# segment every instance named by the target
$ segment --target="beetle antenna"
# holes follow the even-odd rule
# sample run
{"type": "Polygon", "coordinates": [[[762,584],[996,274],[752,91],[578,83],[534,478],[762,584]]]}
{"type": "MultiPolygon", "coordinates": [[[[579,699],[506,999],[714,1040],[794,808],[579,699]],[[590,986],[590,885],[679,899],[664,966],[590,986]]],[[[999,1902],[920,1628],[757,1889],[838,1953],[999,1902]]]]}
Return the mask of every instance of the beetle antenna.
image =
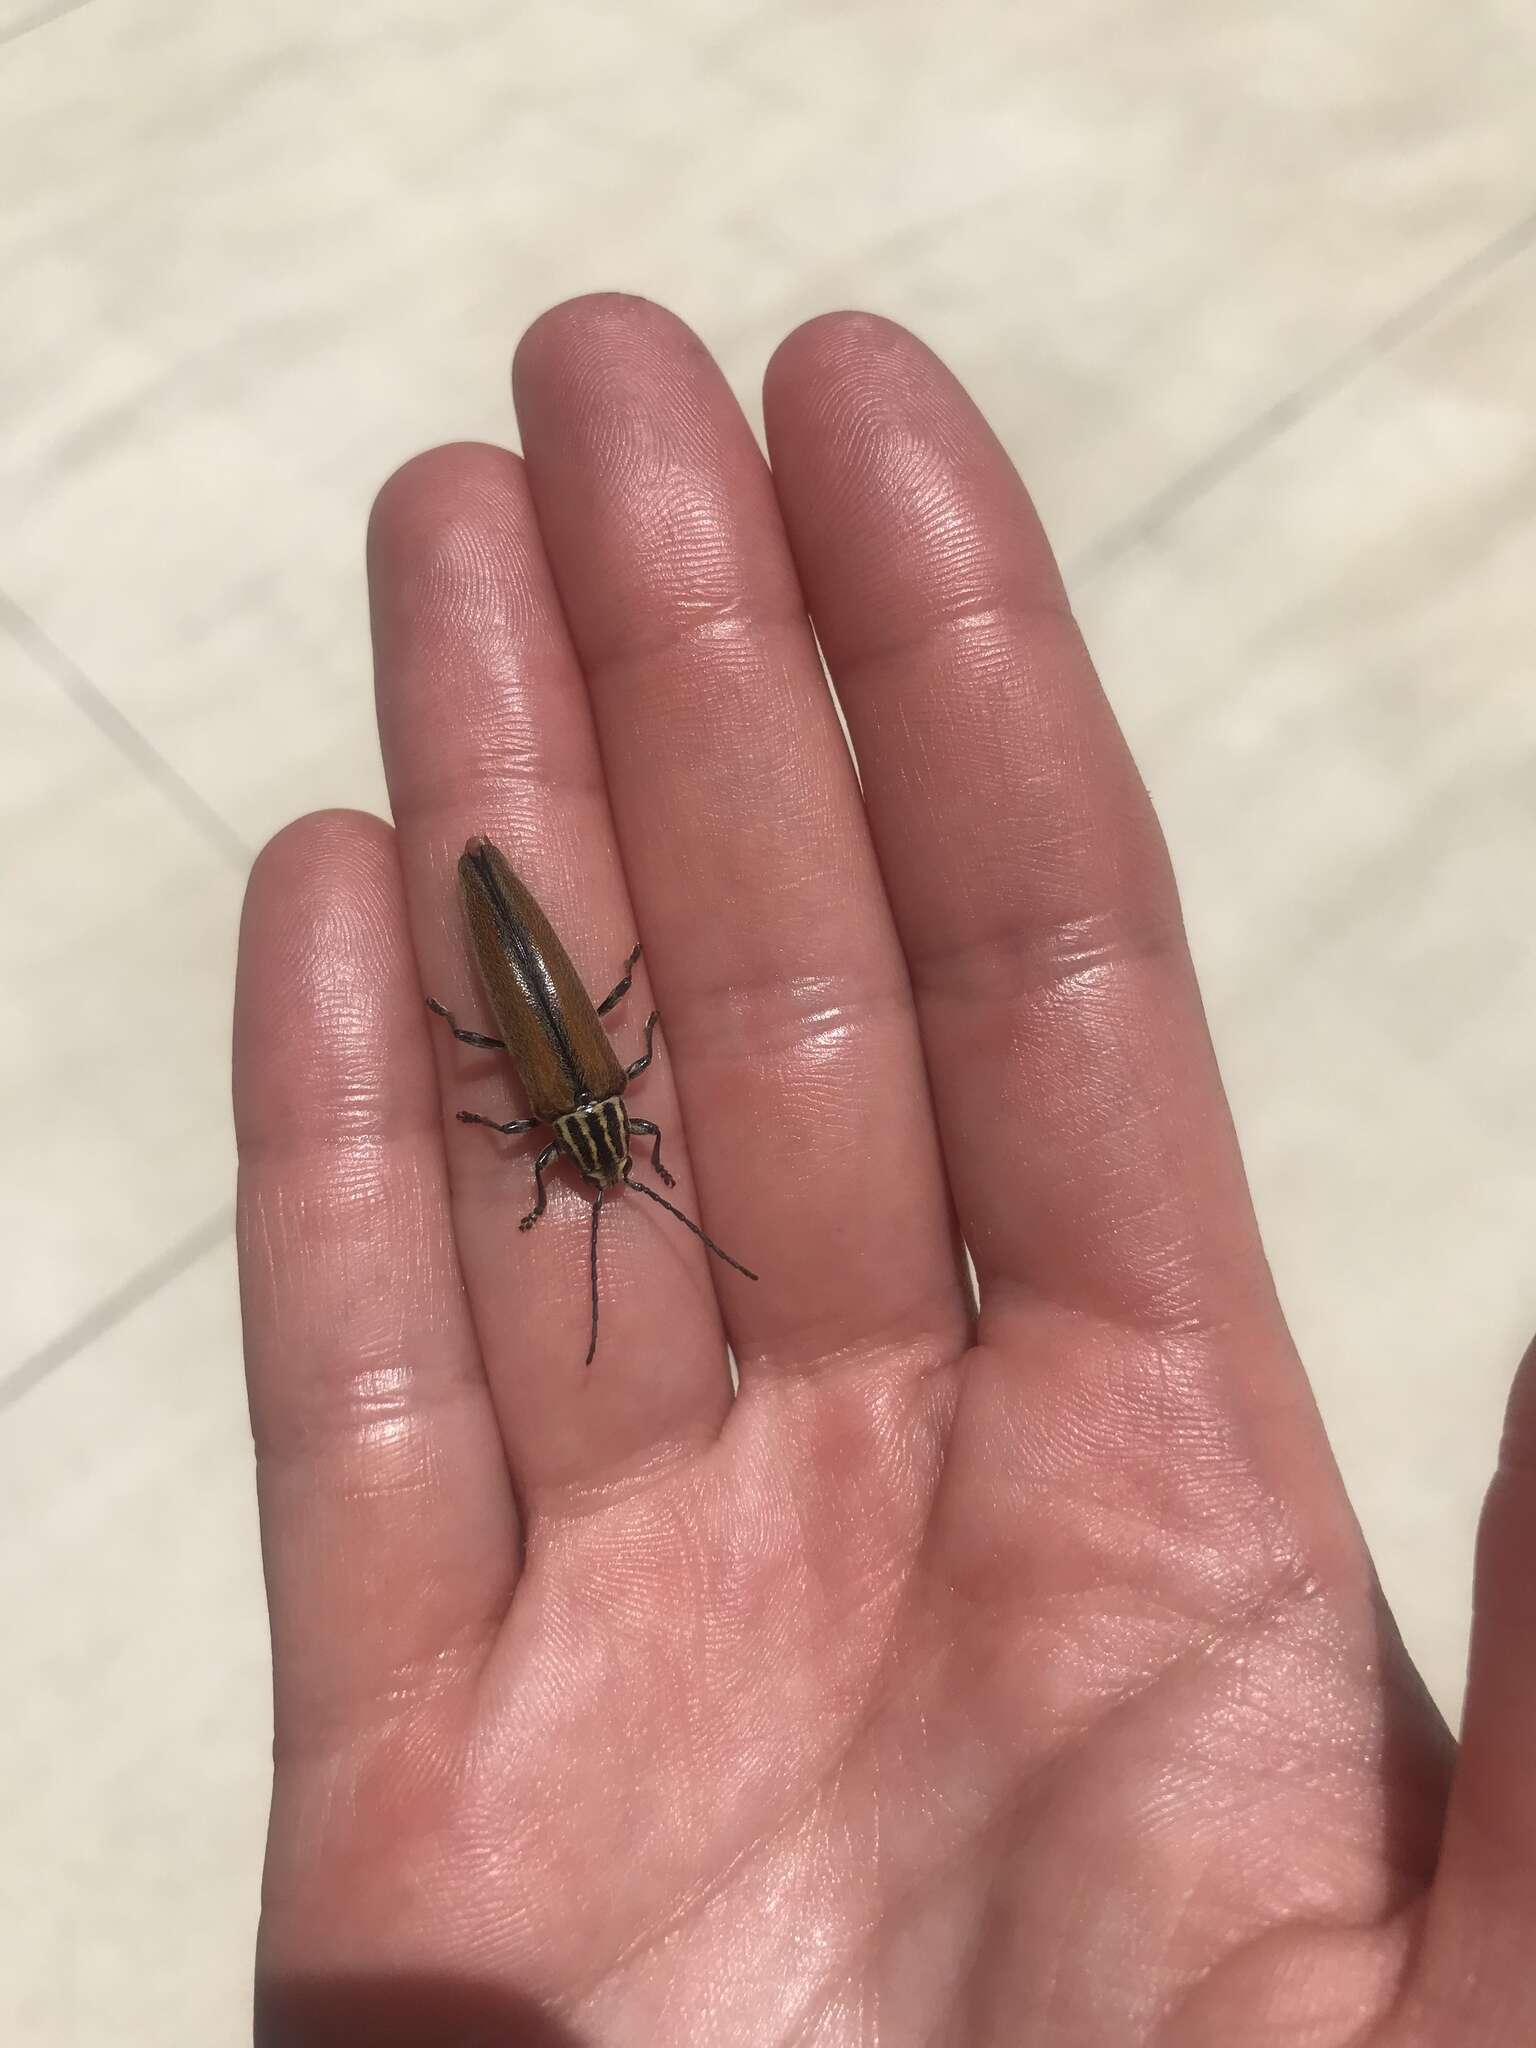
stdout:
{"type": "Polygon", "coordinates": [[[594,1359],[598,1332],[599,1293],[598,1280],[598,1258],[597,1253],[599,1221],[605,1190],[600,1187],[593,1202],[590,1247],[591,1297],[591,1331],[589,1345],[584,1364],[589,1367],[594,1359]]]}
{"type": "Polygon", "coordinates": [[[754,1282],[759,1276],[725,1251],[693,1220],[646,1184],[632,1178],[626,1178],[626,1185],[644,1194],[678,1220],[721,1260],[754,1282]]]}

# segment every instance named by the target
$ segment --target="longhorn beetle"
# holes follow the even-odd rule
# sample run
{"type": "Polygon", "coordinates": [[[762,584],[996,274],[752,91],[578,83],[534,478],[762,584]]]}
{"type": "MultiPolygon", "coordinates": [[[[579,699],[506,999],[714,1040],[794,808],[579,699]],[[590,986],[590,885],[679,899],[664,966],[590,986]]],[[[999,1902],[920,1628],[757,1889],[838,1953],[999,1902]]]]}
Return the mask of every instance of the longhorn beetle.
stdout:
{"type": "Polygon", "coordinates": [[[469,840],[458,864],[461,900],[470,940],[500,1038],[461,1028],[448,1008],[428,997],[427,1008],[445,1020],[461,1043],[507,1052],[528,1097],[531,1116],[502,1123],[463,1109],[457,1120],[515,1136],[545,1125],[555,1133],[534,1164],[536,1203],[518,1227],[527,1232],[544,1213],[547,1197],[543,1174],[563,1151],[595,1189],[591,1228],[591,1333],[585,1364],[595,1355],[598,1323],[598,1224],[606,1193],[621,1186],[635,1189],[673,1215],[718,1257],[751,1280],[759,1277],[723,1250],[688,1216],[632,1174],[631,1134],[652,1138],[651,1166],[666,1187],[676,1185],[660,1158],[661,1132],[653,1122],[630,1116],[622,1100],[626,1089],[650,1064],[657,1011],[646,1018],[643,1053],[626,1067],[619,1061],[601,1020],[626,994],[642,948],[636,944],[613,991],[595,1008],[547,916],[497,847],[480,835],[469,840]]]}

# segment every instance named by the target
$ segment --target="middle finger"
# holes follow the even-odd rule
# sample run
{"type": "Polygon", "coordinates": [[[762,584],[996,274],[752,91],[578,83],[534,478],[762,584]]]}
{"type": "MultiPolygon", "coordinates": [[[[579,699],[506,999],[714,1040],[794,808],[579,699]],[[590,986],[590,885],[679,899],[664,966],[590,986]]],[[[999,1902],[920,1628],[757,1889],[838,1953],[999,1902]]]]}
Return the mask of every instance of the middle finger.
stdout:
{"type": "Polygon", "coordinates": [[[762,1273],[760,1288],[735,1284],[728,1295],[744,1391],[764,1372],[862,1356],[878,1346],[917,1366],[956,1354],[965,1339],[967,1313],[906,971],[870,845],[855,775],[827,692],[763,458],[719,370],[686,327],[646,301],[607,297],[575,301],[541,318],[518,350],[515,390],[528,473],[546,549],[590,690],[627,876],[646,930],[695,1166],[712,1229],[762,1273]]]}

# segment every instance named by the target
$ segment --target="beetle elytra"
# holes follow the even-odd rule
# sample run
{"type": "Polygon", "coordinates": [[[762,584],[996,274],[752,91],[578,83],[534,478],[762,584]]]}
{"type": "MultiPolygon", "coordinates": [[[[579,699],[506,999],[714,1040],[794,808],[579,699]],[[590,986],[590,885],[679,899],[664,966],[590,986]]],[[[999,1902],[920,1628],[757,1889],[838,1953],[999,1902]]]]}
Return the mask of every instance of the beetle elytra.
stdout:
{"type": "Polygon", "coordinates": [[[595,1190],[591,1228],[591,1333],[586,1363],[595,1355],[598,1324],[598,1226],[604,1198],[612,1189],[632,1187],[680,1221],[716,1256],[752,1280],[759,1277],[716,1244],[691,1218],[633,1175],[632,1135],[652,1139],[651,1167],[667,1188],[676,1184],[661,1161],[661,1132],[654,1122],[631,1116],[623,1099],[627,1086],[650,1066],[657,1012],[646,1019],[643,1052],[627,1066],[620,1062],[601,1020],[626,994],[641,948],[635,945],[620,980],[601,1004],[594,1005],[543,910],[498,848],[481,835],[470,839],[458,864],[461,901],[471,944],[500,1038],[464,1029],[446,1007],[429,997],[428,1008],[448,1022],[456,1038],[472,1046],[506,1051],[527,1094],[531,1116],[502,1123],[471,1111],[457,1111],[458,1120],[514,1136],[545,1125],[554,1135],[535,1161],[535,1203],[519,1225],[526,1232],[542,1217],[548,1196],[543,1174],[563,1152],[595,1190]]]}

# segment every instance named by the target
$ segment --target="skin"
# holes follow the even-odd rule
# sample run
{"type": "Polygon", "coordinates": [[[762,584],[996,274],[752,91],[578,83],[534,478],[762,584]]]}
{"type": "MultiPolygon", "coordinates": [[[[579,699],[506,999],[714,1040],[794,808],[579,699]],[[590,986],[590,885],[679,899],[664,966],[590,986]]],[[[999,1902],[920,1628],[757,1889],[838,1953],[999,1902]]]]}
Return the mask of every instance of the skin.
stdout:
{"type": "Polygon", "coordinates": [[[1536,1371],[1519,1380],[1482,1531],[1470,1689],[1459,1754],[1400,1650],[1269,1283],[1153,813],[1093,674],[1025,489],[960,387],[911,336],[877,319],[834,315],[789,336],[766,379],[771,476],[716,367],[681,324],[646,302],[599,297],[556,308],[520,344],[514,382],[524,455],[456,446],[414,460],[380,494],[370,538],[380,728],[396,825],[345,813],[304,818],[267,847],[249,885],[236,1022],[243,1282],[275,1664],[276,1772],[258,1963],[258,2040],[268,2044],[1022,2044],[1043,2048],[1505,2048],[1536,2033],[1536,1371]],[[520,1237],[538,1143],[457,1126],[454,1110],[522,1114],[505,1060],[456,1044],[422,1007],[428,992],[488,1028],[461,931],[453,862],[482,830],[511,852],[599,994],[643,933],[634,994],[607,1020],[627,1060],[654,995],[663,1050],[630,1102],[663,1126],[682,1204],[764,1277],[755,1287],[634,1196],[604,1210],[602,1344],[586,1372],[586,1208],[568,1167],[537,1230],[520,1237]],[[808,613],[836,679],[864,778],[862,799],[822,683],[808,613]],[[973,1316],[959,1243],[980,1277],[973,1316]]]}

